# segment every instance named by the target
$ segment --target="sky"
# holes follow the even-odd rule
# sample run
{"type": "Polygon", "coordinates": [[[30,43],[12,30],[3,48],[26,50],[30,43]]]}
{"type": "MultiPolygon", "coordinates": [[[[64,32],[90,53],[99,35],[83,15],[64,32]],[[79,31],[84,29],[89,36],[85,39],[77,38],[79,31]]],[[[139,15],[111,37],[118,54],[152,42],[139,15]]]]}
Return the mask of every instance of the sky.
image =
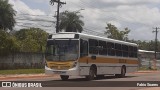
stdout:
{"type": "MultiPolygon", "coordinates": [[[[108,22],[114,25],[119,29],[123,31],[125,27],[128,27],[131,31],[129,34],[129,39],[142,40],[146,40],[146,41],[150,40],[154,40],[155,36],[155,33],[152,33],[154,27],[160,27],[160,0],[61,0],[62,2],[66,2],[66,4],[62,5],[60,9],[60,13],[66,10],[71,11],[80,11],[83,16],[82,20],[83,20],[85,24],[84,29],[84,33],[94,34],[96,35],[103,36],[104,31],[106,31],[105,26],[106,28],[108,22]]],[[[56,22],[55,24],[56,19],[54,17],[56,14],[57,4],[55,3],[54,5],[50,5],[49,0],[9,0],[9,3],[13,5],[13,7],[17,13],[16,18],[16,25],[14,29],[18,30],[22,28],[35,27],[41,28],[50,33],[55,33],[55,28],[56,22]]],[[[158,33],[158,39],[160,39],[160,33],[158,33]]]]}

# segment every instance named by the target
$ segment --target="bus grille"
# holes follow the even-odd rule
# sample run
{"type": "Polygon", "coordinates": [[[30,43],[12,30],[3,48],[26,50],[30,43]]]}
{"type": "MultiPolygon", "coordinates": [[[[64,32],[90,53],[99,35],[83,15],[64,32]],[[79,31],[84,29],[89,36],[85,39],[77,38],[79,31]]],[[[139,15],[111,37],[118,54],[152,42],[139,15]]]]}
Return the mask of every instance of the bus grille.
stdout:
{"type": "Polygon", "coordinates": [[[70,66],[51,66],[52,69],[63,70],[71,69],[70,68],[70,66]]]}

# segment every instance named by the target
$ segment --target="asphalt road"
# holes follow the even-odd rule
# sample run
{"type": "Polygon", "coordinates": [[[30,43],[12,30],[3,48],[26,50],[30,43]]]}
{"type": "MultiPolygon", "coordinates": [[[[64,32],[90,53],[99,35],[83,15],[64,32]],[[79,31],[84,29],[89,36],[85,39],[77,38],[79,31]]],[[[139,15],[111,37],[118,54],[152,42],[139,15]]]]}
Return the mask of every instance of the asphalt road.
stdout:
{"type": "MultiPolygon", "coordinates": [[[[20,81],[24,82],[29,81],[29,82],[34,81],[41,82],[42,84],[42,86],[46,86],[48,87],[36,88],[4,88],[0,88],[0,90],[45,90],[43,89],[51,90],[49,89],[56,90],[90,90],[160,90],[160,86],[159,87],[144,87],[146,86],[141,87],[137,87],[137,83],[139,83],[139,86],[142,83],[146,84],[149,83],[155,85],[153,84],[158,84],[154,81],[160,81],[160,72],[154,72],[150,73],[133,73],[127,74],[125,78],[117,78],[113,76],[105,76],[105,78],[100,79],[96,78],[92,81],[85,81],[84,77],[70,77],[68,81],[61,81],[60,77],[55,76],[53,77],[35,78],[26,78],[28,79],[22,78],[21,80],[21,78],[9,80],[7,81],[20,81]]],[[[160,84],[160,83],[159,84],[158,82],[159,86],[160,84]]]]}

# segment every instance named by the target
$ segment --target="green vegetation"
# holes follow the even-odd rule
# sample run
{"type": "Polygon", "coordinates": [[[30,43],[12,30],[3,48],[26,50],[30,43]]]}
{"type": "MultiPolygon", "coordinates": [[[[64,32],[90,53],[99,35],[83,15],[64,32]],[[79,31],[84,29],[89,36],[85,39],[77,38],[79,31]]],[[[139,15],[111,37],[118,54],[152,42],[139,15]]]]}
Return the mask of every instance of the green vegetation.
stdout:
{"type": "Polygon", "coordinates": [[[137,70],[142,71],[148,71],[152,70],[156,70],[158,69],[154,69],[150,67],[142,66],[144,67],[141,67],[137,70]]]}
{"type": "Polygon", "coordinates": [[[48,33],[38,28],[32,28],[28,29],[22,29],[19,31],[14,32],[16,33],[11,34],[3,30],[0,30],[0,56],[2,56],[14,53],[15,52],[44,52],[45,50],[46,42],[48,35],[48,33]]]}
{"type": "Polygon", "coordinates": [[[15,20],[14,15],[15,17],[15,12],[11,4],[8,3],[8,0],[0,0],[0,29],[7,30],[5,31],[9,30],[7,29],[12,30],[15,24],[15,20]]]}
{"type": "Polygon", "coordinates": [[[19,49],[18,43],[15,37],[9,34],[9,33],[2,30],[0,30],[0,55],[4,55],[2,56],[7,55],[15,51],[18,51],[19,49]]]}
{"type": "Polygon", "coordinates": [[[61,13],[60,14],[60,31],[65,30],[65,32],[82,32],[83,30],[84,23],[80,18],[84,17],[83,16],[78,14],[81,12],[73,12],[65,11],[61,13]]]}
{"type": "MultiPolygon", "coordinates": [[[[137,43],[139,47],[139,49],[151,51],[154,51],[155,49],[155,41],[151,40],[152,41],[148,41],[134,40],[129,40],[129,42],[137,43]]],[[[160,47],[157,47],[157,51],[160,52],[160,47]]],[[[158,40],[157,45],[160,46],[160,42],[158,40]]]]}
{"type": "Polygon", "coordinates": [[[3,56],[11,54],[17,52],[44,52],[45,50],[46,42],[48,35],[48,33],[47,33],[41,29],[38,28],[22,29],[18,31],[14,31],[12,30],[15,24],[15,19],[14,17],[16,14],[11,4],[8,3],[8,0],[0,0],[0,32],[0,56],[3,56]]]}
{"type": "Polygon", "coordinates": [[[15,74],[35,74],[44,73],[44,69],[17,69],[13,70],[0,70],[0,75],[4,75],[15,74]]]}
{"type": "Polygon", "coordinates": [[[15,35],[16,38],[19,42],[19,47],[21,48],[19,48],[21,52],[44,52],[45,50],[46,43],[48,35],[48,33],[47,33],[41,29],[37,28],[31,28],[29,29],[21,29],[21,30],[16,32],[15,35]]]}
{"type": "Polygon", "coordinates": [[[118,30],[118,29],[115,25],[109,24],[107,24],[106,31],[105,33],[109,39],[110,38],[120,40],[127,41],[128,39],[128,35],[130,31],[127,27],[123,30],[125,31],[122,31],[118,30]]]}
{"type": "MultiPolygon", "coordinates": [[[[155,50],[155,41],[151,40],[151,41],[133,40],[135,39],[130,40],[128,37],[128,33],[129,34],[131,30],[130,31],[127,27],[125,28],[123,29],[125,30],[119,30],[116,26],[109,23],[108,25],[107,23],[106,31],[104,32],[107,36],[109,38],[120,40],[134,43],[138,44],[139,48],[140,49],[144,50],[153,51],[155,50]]],[[[160,42],[159,41],[157,42],[158,46],[160,46],[160,42]]],[[[160,52],[160,47],[158,47],[157,50],[158,51],[160,52]]]]}

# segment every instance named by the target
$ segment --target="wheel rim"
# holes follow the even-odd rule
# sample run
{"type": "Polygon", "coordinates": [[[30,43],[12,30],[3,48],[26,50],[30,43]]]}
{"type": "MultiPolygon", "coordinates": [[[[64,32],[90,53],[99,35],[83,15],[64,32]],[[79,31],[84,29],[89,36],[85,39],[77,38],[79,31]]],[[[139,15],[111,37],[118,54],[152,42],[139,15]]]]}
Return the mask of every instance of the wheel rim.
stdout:
{"type": "Polygon", "coordinates": [[[125,75],[125,71],[123,67],[122,69],[122,77],[126,76],[125,75]]]}
{"type": "Polygon", "coordinates": [[[91,68],[90,73],[90,78],[91,80],[95,78],[94,77],[95,73],[93,68],[91,68]]]}

